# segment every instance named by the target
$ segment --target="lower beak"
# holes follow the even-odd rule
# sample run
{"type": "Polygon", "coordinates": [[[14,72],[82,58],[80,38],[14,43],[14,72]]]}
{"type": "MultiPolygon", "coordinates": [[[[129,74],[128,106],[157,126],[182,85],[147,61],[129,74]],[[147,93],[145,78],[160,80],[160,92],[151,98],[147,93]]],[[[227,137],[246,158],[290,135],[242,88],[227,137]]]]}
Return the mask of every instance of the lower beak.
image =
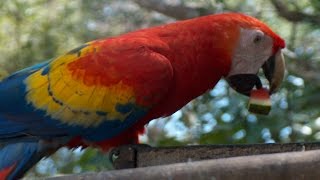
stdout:
{"type": "MultiPolygon", "coordinates": [[[[272,56],[263,64],[262,68],[265,76],[268,81],[270,86],[269,89],[270,94],[276,92],[279,88],[284,77],[285,69],[285,64],[283,55],[280,49],[277,53],[272,56]]],[[[226,79],[232,88],[236,90],[238,92],[247,96],[250,96],[251,90],[255,87],[258,89],[262,88],[262,84],[260,79],[257,74],[236,74],[238,75],[234,75],[230,76],[226,79]]]]}

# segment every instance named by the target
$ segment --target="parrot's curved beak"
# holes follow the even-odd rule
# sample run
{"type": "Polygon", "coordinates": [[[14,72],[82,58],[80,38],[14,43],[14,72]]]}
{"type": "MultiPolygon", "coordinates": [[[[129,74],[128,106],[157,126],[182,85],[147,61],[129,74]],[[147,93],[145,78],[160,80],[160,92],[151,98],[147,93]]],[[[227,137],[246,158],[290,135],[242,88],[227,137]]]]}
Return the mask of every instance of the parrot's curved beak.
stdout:
{"type": "MultiPolygon", "coordinates": [[[[266,78],[269,82],[269,90],[270,94],[272,94],[278,90],[283,80],[285,72],[285,61],[282,53],[280,49],[278,52],[273,55],[264,63],[262,67],[264,74],[266,78]]],[[[257,74],[236,74],[238,75],[233,75],[226,78],[226,79],[230,86],[238,92],[244,95],[249,96],[252,89],[255,87],[258,89],[262,88],[262,84],[260,79],[257,74]]]]}
{"type": "Polygon", "coordinates": [[[285,71],[285,62],[284,57],[280,49],[276,54],[272,56],[263,64],[262,68],[265,76],[269,82],[270,86],[270,91],[269,89],[270,94],[271,94],[277,91],[279,88],[284,77],[285,71]]]}

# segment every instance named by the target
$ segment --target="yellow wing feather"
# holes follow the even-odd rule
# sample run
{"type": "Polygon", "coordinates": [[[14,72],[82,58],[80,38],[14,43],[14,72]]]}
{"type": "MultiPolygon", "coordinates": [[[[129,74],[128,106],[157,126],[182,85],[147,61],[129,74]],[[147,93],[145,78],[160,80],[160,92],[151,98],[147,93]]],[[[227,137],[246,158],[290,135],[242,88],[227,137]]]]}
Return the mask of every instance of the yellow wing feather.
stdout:
{"type": "MultiPolygon", "coordinates": [[[[125,104],[134,103],[135,100],[133,88],[120,82],[109,86],[103,86],[99,85],[93,86],[88,86],[79,80],[74,79],[71,73],[67,68],[67,64],[87,55],[98,51],[98,48],[89,44],[75,53],[69,53],[59,57],[51,62],[49,65],[49,73],[44,73],[46,67],[30,75],[25,81],[28,90],[26,95],[28,102],[37,108],[46,111],[47,115],[64,123],[84,126],[86,127],[98,125],[104,121],[117,120],[124,120],[128,115],[128,113],[125,114],[118,112],[116,108],[117,104],[125,104]]],[[[83,77],[84,73],[79,70],[77,76],[83,77]]]]}

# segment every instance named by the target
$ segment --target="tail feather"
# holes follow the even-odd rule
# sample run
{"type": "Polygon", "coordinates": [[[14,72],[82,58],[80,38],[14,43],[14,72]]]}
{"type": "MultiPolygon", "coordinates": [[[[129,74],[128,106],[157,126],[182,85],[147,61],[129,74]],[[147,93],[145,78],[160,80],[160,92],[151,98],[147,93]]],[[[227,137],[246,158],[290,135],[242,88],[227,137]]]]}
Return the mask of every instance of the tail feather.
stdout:
{"type": "Polygon", "coordinates": [[[14,169],[16,165],[14,162],[14,164],[1,170],[0,173],[0,180],[4,180],[8,178],[13,169],[14,169]]]}
{"type": "Polygon", "coordinates": [[[56,151],[58,147],[49,146],[45,145],[41,142],[37,141],[38,142],[24,142],[8,144],[0,148],[0,180],[12,180],[17,179],[23,176],[26,171],[28,170],[40,160],[44,157],[51,154],[56,151]]]}

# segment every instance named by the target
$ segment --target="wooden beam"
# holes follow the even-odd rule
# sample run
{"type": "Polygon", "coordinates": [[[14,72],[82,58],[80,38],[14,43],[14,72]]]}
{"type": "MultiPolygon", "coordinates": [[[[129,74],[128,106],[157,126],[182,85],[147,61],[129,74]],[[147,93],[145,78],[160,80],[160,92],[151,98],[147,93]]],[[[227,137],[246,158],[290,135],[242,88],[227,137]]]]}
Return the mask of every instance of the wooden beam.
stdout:
{"type": "Polygon", "coordinates": [[[146,145],[126,145],[114,148],[110,153],[113,158],[111,158],[115,169],[120,169],[151,166],[168,164],[184,162],[223,158],[241,156],[245,156],[276,153],[287,152],[299,151],[312,150],[320,149],[320,143],[287,143],[285,144],[255,144],[213,145],[198,145],[194,146],[174,147],[153,147],[146,145]]]}
{"type": "Polygon", "coordinates": [[[131,169],[118,170],[96,173],[88,173],[50,178],[47,180],[67,180],[71,179],[76,180],[84,180],[89,179],[102,180],[106,179],[111,180],[154,179],[204,179],[213,180],[211,179],[220,180],[220,179],[227,180],[240,180],[247,179],[245,180],[266,179],[280,180],[287,179],[318,179],[320,176],[319,166],[320,168],[320,150],[315,150],[311,151],[294,152],[270,154],[247,156],[235,157],[200,161],[174,164],[148,167],[131,169]]]}

